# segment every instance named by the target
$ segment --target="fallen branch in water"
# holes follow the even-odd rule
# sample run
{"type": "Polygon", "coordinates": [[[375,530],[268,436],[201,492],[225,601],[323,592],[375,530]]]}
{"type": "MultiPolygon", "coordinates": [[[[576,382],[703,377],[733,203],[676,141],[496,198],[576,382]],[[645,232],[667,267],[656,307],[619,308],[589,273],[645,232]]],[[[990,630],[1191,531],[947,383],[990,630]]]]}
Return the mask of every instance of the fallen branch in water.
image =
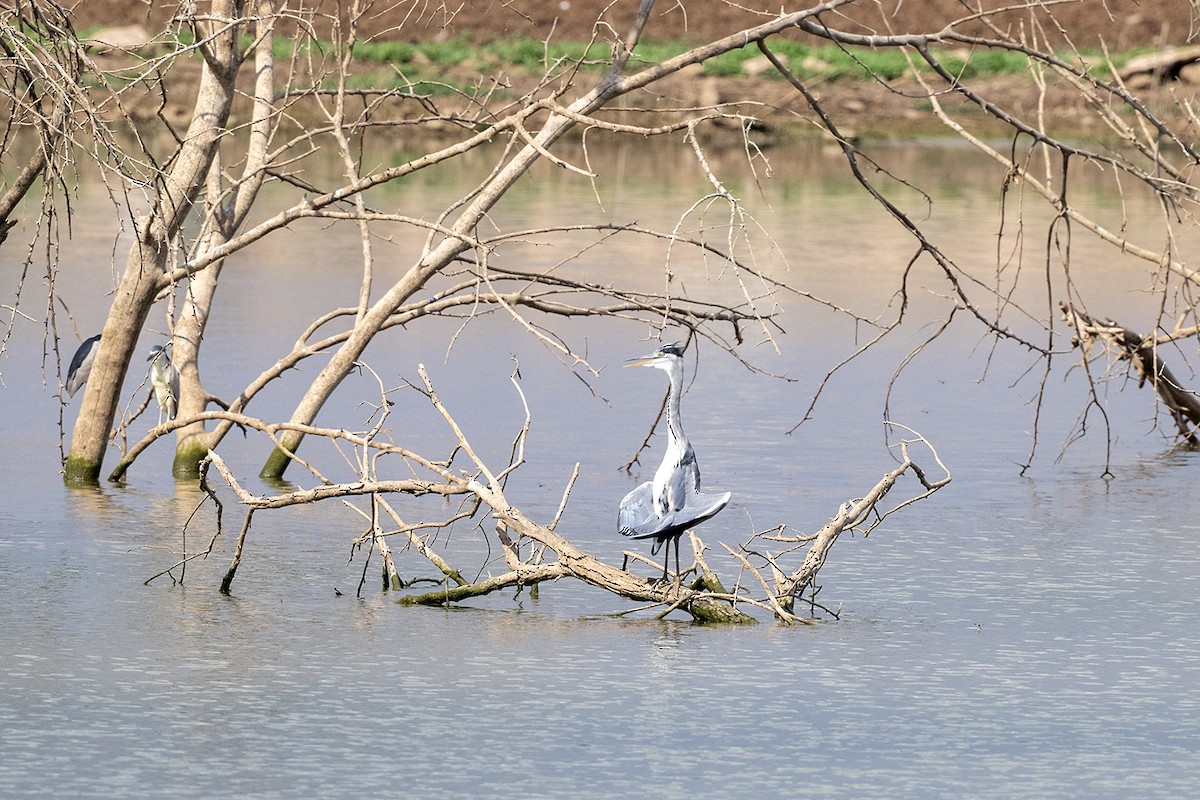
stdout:
{"type": "MultiPolygon", "coordinates": [[[[381,419],[366,433],[335,432],[337,441],[350,442],[372,457],[357,460],[363,466],[359,480],[342,483],[325,482],[312,488],[271,495],[255,495],[244,487],[219,455],[211,451],[204,460],[202,473],[213,466],[247,510],[236,553],[221,587],[227,591],[235,575],[254,512],[329,500],[368,497],[373,506],[357,511],[370,521],[370,530],[355,543],[382,542],[389,536],[398,536],[443,575],[435,589],[401,595],[397,602],[404,605],[449,605],[510,589],[534,589],[543,582],[571,578],[666,614],[678,609],[703,622],[742,623],[758,621],[751,611],[758,609],[785,623],[809,622],[794,611],[794,600],[808,592],[816,597],[815,579],[839,536],[849,529],[867,535],[897,511],[932,494],[950,481],[950,475],[928,441],[908,428],[888,423],[913,435],[895,445],[900,463],[862,497],[848,502],[816,534],[791,537],[756,534],[743,546],[721,545],[740,578],[730,589],[704,556],[705,546],[693,531],[689,536],[695,558],[683,575],[696,574],[689,582],[681,576],[672,583],[653,580],[601,560],[575,546],[557,527],[579,469],[570,476],[552,522],[546,526],[531,519],[509,501],[504,491],[507,478],[524,463],[524,441],[532,422],[515,370],[510,378],[526,412],[503,469],[493,470],[484,462],[435,389],[423,366],[418,367],[421,385],[417,387],[453,432],[456,452],[470,461],[470,469],[453,468],[452,459],[443,461],[417,456],[408,450],[374,441],[389,410],[387,401],[379,405],[381,419]],[[475,578],[433,547],[433,537],[459,521],[469,521],[482,533],[486,517],[494,519],[492,545],[499,545],[505,571],[487,575],[482,567],[475,578]],[[386,495],[422,496],[461,497],[463,506],[441,519],[406,523],[386,499],[386,495]],[[906,472],[916,477],[920,488],[886,510],[880,504],[906,472]],[[916,443],[926,448],[944,476],[932,481],[908,453],[916,443]],[[413,476],[403,479],[378,478],[379,465],[398,456],[413,476]],[[800,566],[788,573],[781,565],[785,559],[806,545],[808,550],[800,566]],[[749,548],[758,539],[785,544],[781,553],[749,548]],[[380,525],[380,510],[398,526],[385,532],[380,525]],[[742,585],[741,576],[754,576],[750,585],[742,585]],[[427,477],[413,472],[415,467],[426,471],[427,477]]],[[[384,586],[393,589],[407,585],[396,575],[393,549],[385,548],[384,586]]],[[[637,553],[626,553],[626,567],[631,559],[656,566],[637,553]]]]}
{"type": "Polygon", "coordinates": [[[802,595],[805,590],[813,588],[816,575],[825,562],[831,547],[845,530],[860,529],[863,536],[867,536],[889,516],[904,507],[927,497],[950,482],[951,475],[927,441],[914,431],[897,423],[885,423],[911,432],[916,438],[899,442],[897,446],[901,454],[901,463],[882,477],[879,481],[864,497],[844,503],[834,517],[818,531],[800,568],[777,583],[777,595],[785,610],[791,612],[793,599],[802,595]],[[878,506],[905,472],[912,472],[924,490],[915,496],[907,498],[886,512],[879,513],[878,506]],[[929,480],[922,468],[909,457],[909,445],[919,442],[927,446],[938,466],[943,471],[943,477],[935,481],[929,480]],[[875,518],[864,526],[873,513],[875,518]]]}
{"type": "MultiPolygon", "coordinates": [[[[1200,426],[1200,401],[1194,391],[1184,388],[1167,365],[1159,357],[1160,338],[1151,336],[1144,337],[1110,319],[1098,320],[1069,303],[1061,302],[1060,307],[1064,320],[1076,331],[1072,344],[1080,348],[1087,364],[1092,347],[1098,344],[1116,354],[1117,360],[1128,360],[1137,372],[1139,389],[1149,382],[1175,422],[1179,436],[1190,444],[1198,444],[1197,431],[1200,426]]],[[[1166,341],[1176,341],[1181,336],[1171,335],[1166,341]]]]}

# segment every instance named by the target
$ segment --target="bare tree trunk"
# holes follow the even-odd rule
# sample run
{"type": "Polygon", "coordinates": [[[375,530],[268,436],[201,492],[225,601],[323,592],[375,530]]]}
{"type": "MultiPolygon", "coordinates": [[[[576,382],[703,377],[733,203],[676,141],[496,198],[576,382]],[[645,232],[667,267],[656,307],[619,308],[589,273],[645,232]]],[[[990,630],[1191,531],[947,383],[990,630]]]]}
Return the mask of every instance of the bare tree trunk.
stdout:
{"type": "Polygon", "coordinates": [[[240,61],[236,38],[236,16],[241,14],[242,3],[237,0],[213,0],[213,36],[200,48],[206,59],[189,128],[169,173],[162,176],[155,208],[138,222],[137,241],[130,253],[102,332],[104,347],[99,350],[74,430],[64,474],[69,481],[97,483],[120,395],[137,341],[157,294],[169,285],[164,273],[170,247],[189,214],[208,173],[220,134],[225,128],[234,95],[234,85],[240,61]]]}
{"type": "MultiPolygon", "coordinates": [[[[179,418],[190,418],[200,414],[207,409],[208,398],[201,379],[199,360],[204,333],[211,311],[223,262],[217,262],[191,278],[180,316],[173,331],[173,362],[180,373],[180,394],[178,412],[179,418]]],[[[198,419],[176,431],[176,450],[172,472],[178,477],[188,477],[197,474],[197,465],[208,449],[206,422],[198,419]]]]}
{"type": "MultiPolygon", "coordinates": [[[[256,0],[255,95],[247,156],[241,180],[229,199],[220,205],[215,205],[221,194],[219,155],[214,155],[208,190],[213,204],[199,240],[198,254],[202,255],[228,242],[241,225],[255,200],[262,183],[269,144],[274,125],[273,2],[269,0],[256,0]]],[[[173,360],[180,373],[179,417],[193,417],[205,412],[211,399],[203,384],[199,364],[203,339],[224,263],[222,258],[192,276],[174,332],[173,360]]],[[[202,419],[178,429],[173,472],[176,477],[198,477],[199,464],[213,443],[202,419]]]]}

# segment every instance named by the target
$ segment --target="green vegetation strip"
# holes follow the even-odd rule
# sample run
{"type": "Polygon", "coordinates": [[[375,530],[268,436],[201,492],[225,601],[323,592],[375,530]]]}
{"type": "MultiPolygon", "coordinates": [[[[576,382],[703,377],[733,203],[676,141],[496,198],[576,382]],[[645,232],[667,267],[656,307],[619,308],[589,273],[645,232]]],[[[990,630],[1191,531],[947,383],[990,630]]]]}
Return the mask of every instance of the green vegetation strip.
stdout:
{"type": "MultiPolygon", "coordinates": [[[[612,53],[607,43],[549,42],[533,39],[499,39],[481,44],[462,36],[439,42],[363,41],[354,46],[355,75],[350,81],[352,88],[402,89],[435,95],[463,88],[447,77],[447,70],[460,69],[477,75],[498,68],[540,74],[556,64],[559,69],[576,65],[585,72],[604,70],[612,53]]],[[[801,79],[825,81],[879,79],[890,81],[900,78],[912,68],[904,50],[897,48],[844,48],[831,45],[814,45],[778,36],[771,40],[771,47],[801,79]]],[[[1023,54],[997,49],[961,49],[934,50],[934,54],[948,70],[966,80],[1027,71],[1029,63],[1023,54]]],[[[707,60],[703,65],[706,76],[735,77],[747,74],[744,62],[761,57],[758,47],[751,45],[707,60]]],[[[688,43],[646,40],[639,45],[630,68],[657,63],[688,51],[688,43]]],[[[310,49],[317,58],[334,58],[335,48],[329,43],[276,38],[275,52],[277,60],[292,59],[298,46],[310,49]]],[[[1080,57],[1099,78],[1108,77],[1105,55],[1098,51],[1079,54],[1058,53],[1063,62],[1078,63],[1080,57]]],[[[1110,56],[1118,69],[1133,57],[1148,52],[1145,48],[1110,56]]],[[[772,69],[761,73],[766,78],[780,78],[772,69]]],[[[913,59],[918,69],[930,70],[920,59],[913,59]]],[[[188,37],[180,36],[179,44],[189,45],[188,37]]],[[[252,41],[247,37],[243,43],[248,47],[252,41]]]]}
{"type": "MultiPolygon", "coordinates": [[[[437,43],[367,42],[356,45],[354,55],[361,66],[372,63],[419,68],[429,64],[444,67],[495,64],[541,73],[548,65],[560,62],[581,64],[584,69],[603,70],[612,52],[607,45],[564,42],[545,43],[532,39],[501,40],[480,44],[459,38],[437,43]]],[[[841,48],[831,45],[813,46],[787,39],[773,39],[771,49],[785,59],[800,78],[861,79],[876,76],[890,81],[900,77],[911,67],[900,49],[841,48]]],[[[1024,72],[1028,67],[1028,60],[1021,54],[1002,50],[946,50],[934,53],[949,70],[966,78],[1024,72]]],[[[706,74],[713,76],[736,76],[745,74],[744,62],[761,56],[756,46],[751,45],[708,60],[704,64],[706,74]]],[[[640,44],[631,65],[656,63],[688,51],[689,45],[679,42],[647,42],[640,44]]],[[[1103,53],[1083,53],[1084,60],[1098,72],[1105,73],[1103,53]]],[[[1112,57],[1118,68],[1138,52],[1112,57]]],[[[1075,55],[1059,54],[1064,61],[1075,61],[1075,55]]],[[[919,61],[918,68],[929,69],[919,61]]]]}

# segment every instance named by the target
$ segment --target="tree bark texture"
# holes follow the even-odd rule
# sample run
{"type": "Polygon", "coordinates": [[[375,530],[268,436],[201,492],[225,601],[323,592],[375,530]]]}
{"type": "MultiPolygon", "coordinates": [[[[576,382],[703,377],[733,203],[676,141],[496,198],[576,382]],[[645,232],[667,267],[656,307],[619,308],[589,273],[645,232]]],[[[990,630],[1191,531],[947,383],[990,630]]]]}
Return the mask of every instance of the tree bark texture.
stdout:
{"type": "MultiPolygon", "coordinates": [[[[98,352],[73,432],[65,474],[70,482],[97,483],[121,391],[140,334],[158,293],[170,285],[164,273],[170,248],[188,216],[208,174],[220,135],[225,129],[234,95],[234,85],[240,60],[235,25],[213,36],[205,49],[205,61],[191,122],[169,173],[162,176],[153,209],[137,223],[137,241],[131,250],[102,331],[104,346],[98,352]]],[[[241,11],[241,2],[213,2],[213,16],[232,20],[241,11]]]]}
{"type": "MultiPolygon", "coordinates": [[[[255,76],[254,104],[245,164],[238,186],[222,204],[214,205],[222,193],[219,152],[214,155],[208,174],[210,207],[196,251],[201,256],[226,244],[242,224],[253,205],[263,181],[269,143],[274,123],[273,9],[271,0],[257,0],[256,17],[255,76]]],[[[179,417],[193,418],[205,411],[211,399],[203,384],[200,361],[204,335],[218,287],[224,259],[219,259],[188,277],[188,287],[174,332],[173,360],[180,373],[179,417]]],[[[172,470],[176,478],[197,478],[201,459],[214,444],[202,418],[176,431],[176,452],[172,470]]]]}

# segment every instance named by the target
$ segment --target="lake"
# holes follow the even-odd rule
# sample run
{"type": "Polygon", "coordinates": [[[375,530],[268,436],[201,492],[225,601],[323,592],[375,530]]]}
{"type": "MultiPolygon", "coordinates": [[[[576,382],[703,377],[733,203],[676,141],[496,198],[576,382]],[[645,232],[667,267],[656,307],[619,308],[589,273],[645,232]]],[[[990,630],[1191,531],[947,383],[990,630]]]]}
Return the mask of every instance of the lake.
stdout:
{"type": "MultiPolygon", "coordinates": [[[[197,487],[170,479],[171,446],[161,442],[133,466],[126,484],[72,489],[60,479],[60,409],[52,357],[43,376],[43,327],[18,318],[0,364],[0,482],[0,796],[11,797],[411,796],[646,797],[1181,797],[1195,793],[1200,765],[1200,524],[1194,490],[1200,454],[1172,448],[1148,390],[1117,380],[1099,395],[1114,435],[1108,469],[1104,426],[1093,408],[1086,437],[1068,446],[1088,399],[1076,354],[1056,355],[1032,439],[1041,364],[1021,346],[994,342],[963,312],[892,381],[895,370],[950,312],[949,285],[926,259],[912,270],[906,325],[826,381],[810,419],[794,430],[826,375],[876,331],[796,294],[758,301],[781,329],[749,329],[737,353],[790,383],[750,371],[707,341],[689,361],[683,415],[709,487],[733,492],[732,505],[698,531],[718,572],[737,577],[717,547],[781,523],[811,533],[890,469],[883,414],[926,435],[954,475],[948,488],[890,518],[868,538],[843,536],[821,573],[819,625],[700,626],[678,612],[661,620],[601,591],[566,581],[543,586],[538,597],[507,592],[448,609],[400,607],[379,585],[377,563],[351,551],[363,519],[335,503],[257,514],[231,596],[218,593],[241,519],[231,496],[212,556],[189,563],[183,583],[150,578],[213,536],[213,516],[197,487]]],[[[441,458],[449,435],[418,392],[403,388],[424,362],[441,397],[487,460],[502,465],[524,415],[509,378],[517,359],[532,418],[526,465],[513,477],[508,497],[539,521],[553,516],[575,463],[581,472],[558,530],[610,563],[637,546],[615,533],[615,508],[626,491],[651,476],[660,451],[651,448],[631,474],[621,470],[647,432],[666,384],[660,371],[618,368],[657,347],[649,322],[555,324],[599,373],[571,372],[505,311],[472,319],[434,319],[386,332],[365,356],[394,392],[389,426],[397,442],[441,458]]],[[[838,153],[810,142],[767,151],[775,171],[757,183],[741,152],[710,153],[714,167],[763,227],[738,248],[766,273],[869,319],[892,320],[899,277],[915,253],[914,242],[850,181],[838,153]]],[[[203,354],[207,389],[231,397],[281,354],[318,313],[357,301],[360,248],[353,228],[305,221],[229,260],[203,354]]],[[[970,149],[932,140],[881,148],[887,167],[930,194],[891,184],[886,189],[970,276],[965,289],[989,309],[998,260],[1000,289],[1045,320],[1064,287],[1044,291],[1048,216],[1029,200],[1023,242],[1011,215],[999,239],[1000,171],[970,149]]],[[[730,214],[719,204],[684,214],[712,188],[689,159],[653,143],[591,152],[598,185],[554,166],[535,171],[491,215],[500,231],[603,221],[698,231],[724,245],[730,214]]],[[[100,183],[86,179],[74,201],[73,237],[62,242],[57,287],[85,337],[99,329],[128,239],[100,183]]],[[[529,237],[495,254],[507,266],[558,267],[564,274],[662,289],[666,245],[630,236],[596,249],[587,237],[529,237]]],[[[1146,268],[1076,233],[1071,244],[1073,293],[1098,314],[1146,331],[1158,306],[1146,268]]],[[[377,207],[431,215],[475,185],[490,163],[482,155],[369,196],[377,207]]],[[[763,295],[754,279],[680,249],[670,255],[676,290],[694,298],[763,295]]],[[[1127,214],[1153,247],[1158,222],[1151,200],[1118,202],[1100,177],[1084,177],[1074,199],[1110,224],[1127,214]]],[[[318,423],[361,428],[379,392],[366,374],[346,380],[318,423]]],[[[376,243],[377,293],[418,253],[421,237],[396,226],[376,243]]],[[[286,418],[320,364],[314,357],[249,407],[265,419],[286,418]]],[[[255,493],[273,491],[255,478],[267,451],[263,440],[231,434],[219,452],[255,493]]],[[[501,569],[469,522],[437,540],[441,551],[471,570],[501,569]]],[[[13,303],[29,221],[0,249],[5,303],[13,303]]],[[[40,318],[44,246],[22,291],[21,310],[40,318]]],[[[339,479],[353,474],[333,449],[310,441],[302,451],[339,479]]],[[[407,549],[396,556],[406,580],[434,573],[407,549]]],[[[156,308],[138,352],[163,339],[167,317],[156,308]]],[[[1012,312],[1005,322],[1041,343],[1038,324],[1012,312]]],[[[406,514],[445,513],[440,505],[399,499],[406,514]]],[[[65,360],[78,341],[59,312],[65,360]]],[[[292,195],[272,187],[263,208],[282,206],[292,195]]],[[[68,437],[79,397],[61,411],[68,437]]],[[[125,390],[140,403],[138,364],[125,390]]],[[[1181,255],[1200,253],[1184,235],[1181,255]]],[[[156,422],[140,418],[132,439],[156,422]]]]}

